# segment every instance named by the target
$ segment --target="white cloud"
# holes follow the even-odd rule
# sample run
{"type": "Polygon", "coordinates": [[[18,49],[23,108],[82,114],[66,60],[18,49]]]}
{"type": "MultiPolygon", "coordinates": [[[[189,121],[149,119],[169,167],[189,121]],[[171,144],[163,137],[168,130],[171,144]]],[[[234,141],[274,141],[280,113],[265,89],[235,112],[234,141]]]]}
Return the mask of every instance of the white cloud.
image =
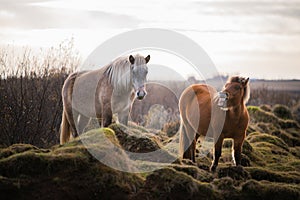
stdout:
{"type": "Polygon", "coordinates": [[[300,73],[295,66],[300,66],[300,61],[296,55],[300,55],[300,0],[274,0],[203,0],[199,1],[189,0],[185,1],[179,0],[160,0],[148,1],[132,0],[128,1],[70,0],[0,0],[0,43],[11,43],[24,45],[45,46],[52,46],[67,38],[74,37],[76,46],[85,57],[99,44],[112,36],[127,30],[146,27],[165,28],[179,31],[193,39],[207,51],[222,72],[233,72],[237,71],[256,74],[272,74],[275,78],[277,73],[282,76],[300,77],[300,73]],[[271,69],[276,66],[276,70],[271,69]]]}

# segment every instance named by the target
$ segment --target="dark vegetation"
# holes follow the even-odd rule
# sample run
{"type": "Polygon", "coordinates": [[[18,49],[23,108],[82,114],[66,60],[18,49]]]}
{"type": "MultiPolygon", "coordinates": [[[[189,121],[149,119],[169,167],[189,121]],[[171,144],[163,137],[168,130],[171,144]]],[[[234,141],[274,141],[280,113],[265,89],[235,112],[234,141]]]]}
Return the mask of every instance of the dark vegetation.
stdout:
{"type": "Polygon", "coordinates": [[[68,74],[78,66],[79,62],[78,54],[73,50],[72,41],[66,41],[56,48],[52,48],[48,50],[42,50],[36,55],[29,50],[25,49],[21,55],[14,52],[15,50],[11,47],[4,47],[0,53],[0,128],[1,132],[0,137],[0,145],[8,146],[17,143],[27,143],[35,145],[39,147],[49,147],[58,143],[58,135],[60,126],[62,109],[61,90],[64,81],[68,74]]]}
{"type": "MultiPolygon", "coordinates": [[[[22,57],[12,58],[8,51],[0,51],[0,69],[1,73],[0,90],[0,199],[154,199],[279,199],[300,199],[300,110],[299,91],[286,91],[270,89],[263,87],[252,89],[252,93],[248,108],[251,120],[242,152],[242,167],[232,167],[231,150],[231,140],[225,140],[219,168],[215,174],[208,172],[212,159],[211,152],[206,156],[198,156],[195,163],[185,160],[177,160],[165,167],[152,172],[138,173],[132,173],[122,172],[111,168],[101,163],[90,154],[87,148],[95,149],[100,155],[106,155],[105,148],[107,144],[102,142],[105,137],[121,150],[117,154],[111,155],[111,162],[127,169],[134,168],[136,163],[141,163],[154,165],[164,161],[159,158],[147,162],[131,156],[127,152],[146,153],[161,149],[164,157],[176,157],[176,146],[169,146],[167,152],[164,147],[179,139],[174,135],[178,127],[178,123],[165,124],[162,130],[147,129],[133,124],[129,127],[113,124],[108,128],[98,129],[91,129],[81,137],[93,142],[89,146],[83,145],[79,138],[75,139],[64,145],[58,145],[59,131],[62,107],[60,92],[65,77],[79,64],[79,60],[70,43],[64,43],[58,47],[36,57],[27,51],[22,57]]],[[[184,88],[181,83],[171,84],[177,88],[184,88]]]]}

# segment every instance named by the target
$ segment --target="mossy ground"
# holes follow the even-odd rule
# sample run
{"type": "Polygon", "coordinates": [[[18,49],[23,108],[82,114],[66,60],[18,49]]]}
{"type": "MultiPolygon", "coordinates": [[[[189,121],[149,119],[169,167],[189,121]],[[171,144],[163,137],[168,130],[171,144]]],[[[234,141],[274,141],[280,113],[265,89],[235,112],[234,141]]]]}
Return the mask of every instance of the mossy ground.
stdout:
{"type": "MultiPolygon", "coordinates": [[[[135,173],[129,173],[116,170],[101,163],[90,153],[90,148],[105,157],[104,149],[113,146],[120,149],[117,154],[111,155],[112,162],[126,169],[132,169],[136,166],[127,152],[144,153],[151,152],[163,148],[163,154],[172,157],[177,149],[171,145],[169,149],[164,147],[174,141],[178,141],[178,138],[170,138],[165,132],[150,130],[134,125],[127,127],[121,125],[113,124],[109,128],[93,129],[64,145],[57,145],[49,149],[41,149],[29,144],[15,144],[9,147],[0,149],[0,199],[134,199],[266,199],[300,199],[300,129],[298,123],[287,117],[287,111],[278,106],[282,110],[278,114],[273,113],[274,108],[265,105],[260,107],[252,106],[248,108],[251,117],[251,121],[243,147],[242,154],[242,167],[236,167],[232,165],[231,149],[232,143],[229,139],[224,142],[222,155],[217,173],[212,173],[208,170],[212,160],[212,152],[206,156],[198,156],[195,164],[188,160],[177,160],[165,167],[151,172],[135,173]]],[[[147,162],[143,161],[145,168],[155,164],[160,159],[147,162]]]]}

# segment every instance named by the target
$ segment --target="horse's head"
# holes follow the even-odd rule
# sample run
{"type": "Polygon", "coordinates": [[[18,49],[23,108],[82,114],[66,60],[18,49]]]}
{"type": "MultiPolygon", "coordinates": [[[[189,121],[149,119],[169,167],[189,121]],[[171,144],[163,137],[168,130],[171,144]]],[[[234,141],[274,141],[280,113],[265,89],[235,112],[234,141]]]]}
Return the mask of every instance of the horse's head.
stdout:
{"type": "Polygon", "coordinates": [[[132,80],[133,87],[135,91],[136,97],[140,100],[141,100],[146,96],[145,83],[147,79],[148,70],[147,63],[148,63],[150,59],[150,55],[146,56],[148,57],[143,57],[138,55],[134,57],[131,55],[129,56],[129,60],[131,64],[131,69],[130,67],[132,80]]]}
{"type": "Polygon", "coordinates": [[[231,107],[234,107],[244,102],[244,103],[248,100],[249,96],[249,90],[248,86],[249,78],[237,77],[231,77],[225,85],[222,91],[220,93],[219,91],[218,100],[218,106],[222,108],[220,109],[227,110],[231,107]]]}

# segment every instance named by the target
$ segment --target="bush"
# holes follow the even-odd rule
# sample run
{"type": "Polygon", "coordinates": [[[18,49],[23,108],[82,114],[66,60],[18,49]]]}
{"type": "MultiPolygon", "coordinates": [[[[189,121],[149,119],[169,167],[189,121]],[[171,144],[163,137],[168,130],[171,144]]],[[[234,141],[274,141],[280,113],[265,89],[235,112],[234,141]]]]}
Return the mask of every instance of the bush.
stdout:
{"type": "Polygon", "coordinates": [[[0,122],[0,128],[1,132],[0,137],[0,144],[7,146],[16,143],[29,143],[39,147],[48,147],[58,143],[62,109],[61,89],[65,79],[71,71],[78,66],[79,62],[78,56],[74,51],[72,41],[63,43],[57,48],[52,48],[47,51],[42,51],[37,55],[33,55],[28,49],[24,49],[23,55],[17,56],[9,47],[0,49],[0,75],[0,92],[1,96],[0,101],[0,122]]]}
{"type": "Polygon", "coordinates": [[[163,131],[167,133],[168,137],[171,137],[175,135],[178,131],[180,127],[180,121],[173,121],[175,122],[170,122],[165,124],[163,128],[163,131]]]}
{"type": "Polygon", "coordinates": [[[292,113],[295,120],[299,123],[300,123],[300,103],[298,103],[293,109],[292,113]]]}
{"type": "Polygon", "coordinates": [[[273,113],[278,117],[282,119],[293,119],[292,114],[290,110],[287,106],[277,104],[277,106],[276,104],[273,108],[273,113]]]}

